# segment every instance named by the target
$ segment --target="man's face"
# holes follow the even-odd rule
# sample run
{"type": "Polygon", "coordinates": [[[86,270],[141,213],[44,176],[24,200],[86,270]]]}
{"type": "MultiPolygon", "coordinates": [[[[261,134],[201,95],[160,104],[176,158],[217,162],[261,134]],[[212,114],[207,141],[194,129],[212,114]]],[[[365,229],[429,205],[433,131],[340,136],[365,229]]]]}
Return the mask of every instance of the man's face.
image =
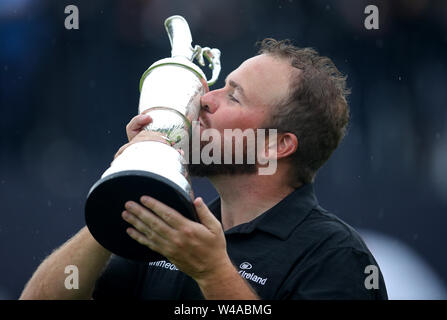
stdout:
{"type": "MultiPolygon", "coordinates": [[[[199,118],[201,125],[201,134],[204,130],[212,128],[219,131],[223,138],[225,129],[241,129],[241,130],[262,128],[268,121],[273,108],[287,96],[292,69],[288,61],[264,54],[256,56],[245,61],[235,70],[228,75],[223,88],[211,91],[202,96],[201,101],[202,107],[199,118]]],[[[189,166],[190,175],[207,176],[221,174],[250,173],[256,172],[256,164],[216,164],[208,165],[201,164],[189,166]]],[[[201,144],[202,148],[209,142],[205,142],[201,144]]],[[[221,144],[223,151],[223,140],[221,144]]]]}
{"type": "Polygon", "coordinates": [[[199,119],[205,128],[213,128],[223,132],[224,129],[235,129],[260,128],[269,118],[273,107],[278,104],[281,100],[287,96],[292,67],[287,61],[267,55],[263,54],[251,58],[242,63],[238,68],[228,75],[224,88],[211,91],[202,96],[201,101],[202,108],[199,119]]]}

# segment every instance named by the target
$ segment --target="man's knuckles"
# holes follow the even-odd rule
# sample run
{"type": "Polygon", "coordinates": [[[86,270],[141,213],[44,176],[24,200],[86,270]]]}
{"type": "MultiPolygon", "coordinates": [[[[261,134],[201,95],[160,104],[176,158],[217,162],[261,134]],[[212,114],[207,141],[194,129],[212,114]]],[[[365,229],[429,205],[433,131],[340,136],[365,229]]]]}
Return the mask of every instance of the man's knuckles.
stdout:
{"type": "Polygon", "coordinates": [[[146,141],[157,141],[162,142],[169,145],[169,144],[166,140],[161,134],[162,133],[152,131],[144,130],[143,130],[137,134],[132,140],[131,143],[146,141]]]}

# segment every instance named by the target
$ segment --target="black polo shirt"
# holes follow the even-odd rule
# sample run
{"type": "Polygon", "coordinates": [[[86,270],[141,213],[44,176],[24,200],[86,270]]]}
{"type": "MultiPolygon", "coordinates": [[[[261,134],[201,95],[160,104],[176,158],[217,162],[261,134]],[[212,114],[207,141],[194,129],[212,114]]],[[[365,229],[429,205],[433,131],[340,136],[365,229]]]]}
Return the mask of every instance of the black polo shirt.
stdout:
{"type": "MultiPolygon", "coordinates": [[[[318,205],[312,184],[307,184],[297,189],[276,205],[251,221],[234,227],[225,232],[228,254],[239,273],[254,289],[262,299],[388,299],[384,281],[376,261],[356,231],[338,218],[318,205]],[[371,268],[375,269],[378,281],[374,282],[374,273],[371,268]]],[[[98,280],[93,295],[94,299],[110,298],[139,299],[203,299],[200,289],[194,280],[180,271],[166,259],[148,263],[135,262],[113,255],[106,269],[98,280]]],[[[218,198],[208,206],[220,221],[220,199],[218,198]]]]}

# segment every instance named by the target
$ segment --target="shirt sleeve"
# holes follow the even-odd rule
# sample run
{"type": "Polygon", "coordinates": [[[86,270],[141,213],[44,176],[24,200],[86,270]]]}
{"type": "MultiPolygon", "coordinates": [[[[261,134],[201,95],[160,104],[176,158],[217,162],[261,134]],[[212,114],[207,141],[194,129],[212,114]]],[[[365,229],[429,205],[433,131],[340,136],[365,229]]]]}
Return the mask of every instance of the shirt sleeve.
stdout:
{"type": "Polygon", "coordinates": [[[281,298],[285,299],[336,300],[366,300],[387,299],[385,284],[379,268],[373,257],[367,253],[350,247],[330,249],[316,258],[310,259],[302,266],[298,264],[286,282],[281,298]],[[378,289],[365,285],[365,280],[370,274],[365,272],[365,268],[370,265],[377,265],[378,275],[378,289]]]}
{"type": "Polygon", "coordinates": [[[114,255],[113,254],[106,268],[96,282],[92,296],[94,300],[111,299],[133,299],[138,298],[139,292],[139,286],[142,282],[141,280],[145,275],[145,269],[143,264],[139,262],[130,260],[114,255]]]}

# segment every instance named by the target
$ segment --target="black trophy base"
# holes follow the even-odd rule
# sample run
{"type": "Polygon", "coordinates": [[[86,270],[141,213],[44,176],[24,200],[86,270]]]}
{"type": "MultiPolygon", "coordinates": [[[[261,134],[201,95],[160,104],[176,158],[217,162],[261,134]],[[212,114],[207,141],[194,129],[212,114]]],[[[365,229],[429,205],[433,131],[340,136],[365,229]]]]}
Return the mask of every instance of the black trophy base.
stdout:
{"type": "Polygon", "coordinates": [[[189,194],[171,181],[159,175],[147,171],[131,170],[112,174],[101,179],[94,184],[88,195],[85,210],[86,225],[93,236],[103,247],[115,254],[128,259],[147,262],[164,259],[162,255],[140,244],[126,233],[126,229],[133,226],[123,220],[121,215],[125,208],[125,203],[131,200],[139,203],[141,196],[148,195],[171,207],[191,220],[198,221],[194,206],[189,194]]]}

